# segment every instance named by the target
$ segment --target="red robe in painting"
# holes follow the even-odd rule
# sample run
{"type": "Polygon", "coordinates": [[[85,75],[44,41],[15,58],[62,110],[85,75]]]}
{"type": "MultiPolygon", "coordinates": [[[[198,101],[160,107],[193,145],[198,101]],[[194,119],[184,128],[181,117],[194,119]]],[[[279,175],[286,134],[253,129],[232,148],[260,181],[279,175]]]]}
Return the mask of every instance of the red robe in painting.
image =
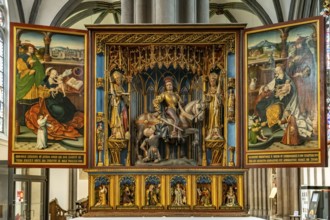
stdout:
{"type": "Polygon", "coordinates": [[[288,145],[299,145],[302,143],[301,138],[299,134],[298,128],[295,117],[292,115],[290,115],[280,122],[282,123],[280,124],[286,124],[287,122],[287,126],[284,133],[281,143],[288,145]]]}

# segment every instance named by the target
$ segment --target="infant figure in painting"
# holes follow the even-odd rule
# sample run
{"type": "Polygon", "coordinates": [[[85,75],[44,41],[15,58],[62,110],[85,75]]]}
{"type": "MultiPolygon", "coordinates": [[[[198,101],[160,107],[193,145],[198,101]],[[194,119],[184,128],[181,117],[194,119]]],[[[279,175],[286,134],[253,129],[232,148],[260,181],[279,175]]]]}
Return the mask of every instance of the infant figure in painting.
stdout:
{"type": "Polygon", "coordinates": [[[64,97],[66,96],[66,92],[63,80],[63,76],[61,75],[59,75],[56,80],[58,85],[56,89],[58,91],[62,91],[64,97]]]}
{"type": "Polygon", "coordinates": [[[288,79],[285,82],[285,84],[279,85],[276,87],[275,92],[275,97],[278,97],[281,101],[283,98],[284,97],[290,93],[291,89],[291,81],[292,80],[288,79]]]}

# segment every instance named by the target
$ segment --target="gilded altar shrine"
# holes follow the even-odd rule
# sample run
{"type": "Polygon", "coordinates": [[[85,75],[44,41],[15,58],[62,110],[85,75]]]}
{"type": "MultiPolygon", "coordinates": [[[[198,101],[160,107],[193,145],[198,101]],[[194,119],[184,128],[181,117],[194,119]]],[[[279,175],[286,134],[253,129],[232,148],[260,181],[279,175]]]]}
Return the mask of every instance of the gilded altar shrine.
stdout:
{"type": "Polygon", "coordinates": [[[110,27],[88,26],[91,42],[93,85],[93,122],[94,134],[92,138],[95,145],[92,152],[93,159],[88,170],[89,176],[89,216],[125,216],[126,210],[135,210],[133,215],[154,216],[160,213],[171,216],[179,213],[186,215],[243,215],[245,206],[243,181],[244,177],[240,156],[241,147],[236,139],[240,132],[236,123],[240,106],[237,97],[239,90],[237,78],[239,67],[239,44],[241,26],[185,25],[187,26],[108,26],[110,27]]]}

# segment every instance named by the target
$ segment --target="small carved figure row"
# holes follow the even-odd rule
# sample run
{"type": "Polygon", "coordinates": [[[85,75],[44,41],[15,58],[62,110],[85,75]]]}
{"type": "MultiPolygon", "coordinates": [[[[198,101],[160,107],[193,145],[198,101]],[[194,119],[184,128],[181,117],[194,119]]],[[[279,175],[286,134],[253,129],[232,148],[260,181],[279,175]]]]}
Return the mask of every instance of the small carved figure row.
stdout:
{"type": "Polygon", "coordinates": [[[243,175],[239,175],[233,176],[229,175],[225,176],[217,175],[201,175],[197,176],[181,175],[168,176],[164,175],[134,176],[116,176],[98,175],[96,176],[90,176],[91,195],[90,204],[90,209],[151,209],[216,209],[219,205],[219,209],[233,209],[241,210],[243,206],[242,195],[242,183],[243,175]]]}

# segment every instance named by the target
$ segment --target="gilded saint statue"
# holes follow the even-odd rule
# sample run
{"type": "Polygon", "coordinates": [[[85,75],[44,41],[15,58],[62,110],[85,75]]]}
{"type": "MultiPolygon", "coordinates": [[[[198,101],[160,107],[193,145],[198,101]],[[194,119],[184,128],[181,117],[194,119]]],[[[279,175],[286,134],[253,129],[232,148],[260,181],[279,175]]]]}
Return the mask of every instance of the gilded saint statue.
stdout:
{"type": "Polygon", "coordinates": [[[208,91],[206,95],[206,100],[209,104],[208,112],[207,129],[207,133],[206,140],[212,140],[223,139],[221,132],[222,126],[222,98],[221,93],[220,74],[218,77],[218,74],[214,73],[210,73],[209,77],[209,84],[208,91]]]}
{"type": "Polygon", "coordinates": [[[172,89],[174,88],[173,84],[173,78],[171,77],[165,77],[164,79],[165,83],[165,87],[166,91],[165,91],[159,95],[153,100],[153,104],[156,111],[157,111],[158,117],[158,118],[163,120],[166,123],[172,125],[173,129],[171,135],[171,137],[178,137],[178,130],[182,130],[181,128],[179,129],[179,124],[180,120],[178,114],[180,107],[181,102],[182,102],[180,97],[178,93],[172,89]],[[162,117],[168,118],[173,120],[173,123],[168,121],[162,117]],[[164,104],[166,108],[162,108],[162,104],[164,104]]]}
{"type": "Polygon", "coordinates": [[[239,205],[238,204],[236,193],[233,187],[234,186],[229,186],[228,190],[225,195],[224,204],[224,205],[230,207],[239,205]]]}
{"type": "Polygon", "coordinates": [[[123,75],[119,71],[115,71],[112,76],[113,76],[114,82],[110,82],[110,91],[112,96],[111,99],[111,109],[110,122],[111,134],[110,138],[119,139],[124,139],[129,127],[128,124],[128,114],[129,98],[129,94],[125,92],[125,91],[122,85],[123,81],[123,75]]]}

